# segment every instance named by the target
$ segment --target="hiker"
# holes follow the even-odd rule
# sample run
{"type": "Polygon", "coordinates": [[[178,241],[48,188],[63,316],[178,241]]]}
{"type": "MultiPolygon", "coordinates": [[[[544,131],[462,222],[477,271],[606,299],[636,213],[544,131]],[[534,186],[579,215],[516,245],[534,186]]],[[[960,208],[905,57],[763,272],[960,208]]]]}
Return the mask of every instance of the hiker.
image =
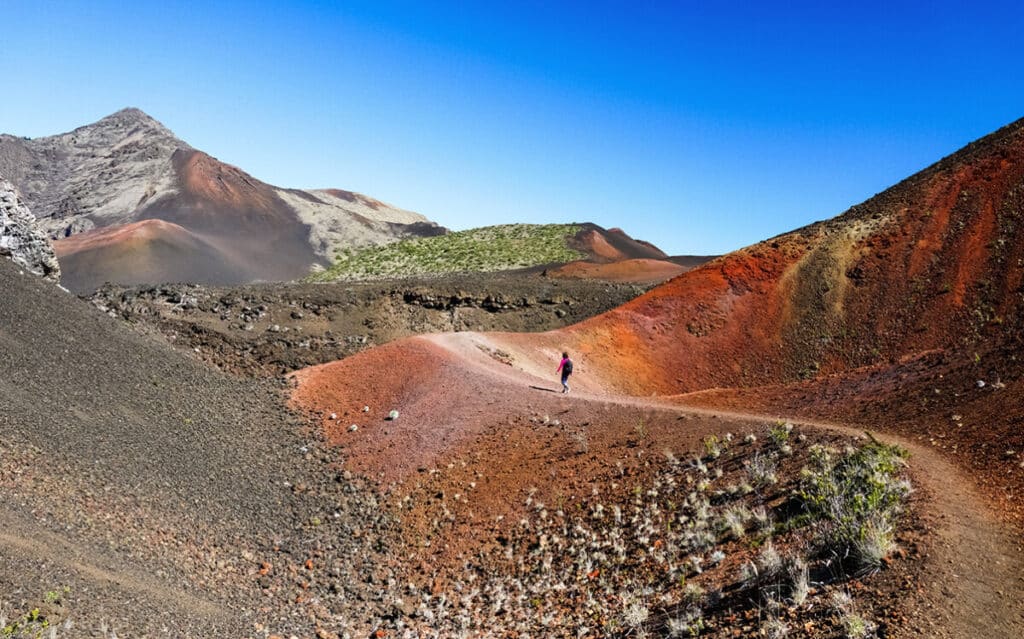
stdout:
{"type": "Polygon", "coordinates": [[[561,371],[561,381],[563,388],[563,393],[569,392],[568,380],[573,371],[573,362],[569,357],[567,352],[563,352],[561,361],[555,373],[561,371]]]}

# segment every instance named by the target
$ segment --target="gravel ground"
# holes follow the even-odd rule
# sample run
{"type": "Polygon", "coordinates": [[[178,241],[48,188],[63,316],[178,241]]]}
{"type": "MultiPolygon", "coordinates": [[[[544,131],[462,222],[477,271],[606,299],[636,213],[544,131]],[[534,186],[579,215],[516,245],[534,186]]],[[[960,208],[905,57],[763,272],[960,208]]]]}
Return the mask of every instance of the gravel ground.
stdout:
{"type": "Polygon", "coordinates": [[[530,332],[547,331],[584,320],[634,299],[651,285],[545,277],[536,269],[515,272],[448,276],[363,283],[307,284],[264,284],[235,287],[212,287],[182,284],[132,287],[103,286],[89,298],[96,306],[145,330],[153,327],[171,343],[193,356],[234,374],[265,377],[340,359],[377,345],[416,334],[472,330],[530,332]]]}
{"type": "Polygon", "coordinates": [[[165,345],[129,331],[85,302],[0,260],[3,301],[0,305],[0,501],[0,612],[14,617],[69,587],[52,619],[71,618],[76,624],[67,636],[89,636],[107,624],[122,636],[258,636],[274,632],[311,634],[316,619],[357,600],[366,611],[374,609],[373,591],[364,578],[385,578],[368,567],[383,542],[366,531],[387,526],[377,511],[375,496],[327,467],[330,459],[283,405],[278,382],[235,379],[202,366],[165,345]]]}

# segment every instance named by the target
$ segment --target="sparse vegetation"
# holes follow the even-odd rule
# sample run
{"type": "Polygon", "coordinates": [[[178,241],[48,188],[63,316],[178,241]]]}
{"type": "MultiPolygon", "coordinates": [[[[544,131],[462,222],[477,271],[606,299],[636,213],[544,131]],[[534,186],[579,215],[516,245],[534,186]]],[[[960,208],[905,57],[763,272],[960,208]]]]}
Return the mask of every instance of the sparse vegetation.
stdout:
{"type": "Polygon", "coordinates": [[[711,459],[716,459],[722,454],[723,442],[715,435],[709,435],[703,439],[703,443],[706,455],[711,459]]]}
{"type": "Polygon", "coordinates": [[[63,600],[71,590],[66,586],[61,589],[48,591],[37,604],[21,608],[22,611],[9,615],[7,604],[0,602],[0,639],[57,639],[61,633],[71,629],[73,623],[68,619],[64,619],[61,612],[63,600]]]}
{"type": "Polygon", "coordinates": [[[768,438],[777,448],[781,448],[786,444],[793,429],[792,424],[785,422],[778,422],[768,427],[768,438]]]}
{"type": "Polygon", "coordinates": [[[512,224],[478,228],[433,237],[408,239],[380,246],[344,250],[337,255],[334,264],[322,272],[310,276],[310,281],[365,280],[465,272],[487,272],[528,267],[552,263],[562,263],[582,259],[585,255],[569,247],[566,241],[581,229],[576,225],[546,225],[512,224]]]}
{"type": "MultiPolygon", "coordinates": [[[[811,622],[831,636],[868,636],[873,621],[855,614],[850,604],[842,612],[829,603],[835,586],[810,582],[813,574],[839,586],[850,574],[836,569],[833,557],[805,552],[830,524],[828,515],[781,514],[787,525],[774,527],[771,509],[779,509],[809,489],[813,469],[798,473],[800,463],[781,454],[778,443],[799,445],[798,459],[811,458],[813,467],[829,468],[835,484],[868,482],[873,472],[897,472],[903,458],[898,449],[872,442],[822,466],[823,445],[810,448],[787,427],[786,438],[767,436],[763,444],[723,450],[715,457],[703,454],[726,440],[711,435],[701,441],[702,452],[687,457],[667,451],[656,457],[651,475],[634,475],[621,462],[587,495],[549,497],[555,505],[544,504],[537,489],[531,489],[522,503],[523,515],[502,536],[500,546],[475,556],[449,575],[451,587],[439,595],[416,591],[417,611],[405,628],[409,637],[491,637],[495,628],[520,636],[573,637],[677,637],[720,636],[738,605],[747,605],[762,636],[786,637],[811,622]],[[762,486],[778,484],[771,497],[756,491],[743,492],[738,481],[749,474],[762,486]]],[[[461,529],[462,515],[446,508],[443,516],[434,520],[432,536],[448,528],[461,529]]],[[[868,489],[869,501],[889,504],[906,491],[887,492],[881,497],[868,489]]]]}

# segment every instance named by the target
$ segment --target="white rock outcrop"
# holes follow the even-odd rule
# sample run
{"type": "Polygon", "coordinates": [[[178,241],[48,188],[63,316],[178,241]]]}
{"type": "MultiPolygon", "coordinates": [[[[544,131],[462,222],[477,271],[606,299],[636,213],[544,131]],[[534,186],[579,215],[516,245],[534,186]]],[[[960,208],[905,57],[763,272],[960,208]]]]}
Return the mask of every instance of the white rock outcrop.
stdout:
{"type": "Polygon", "coordinates": [[[48,239],[37,227],[35,217],[22,202],[13,185],[0,177],[0,256],[6,257],[33,273],[55,281],[59,281],[60,269],[57,259],[48,239]]]}

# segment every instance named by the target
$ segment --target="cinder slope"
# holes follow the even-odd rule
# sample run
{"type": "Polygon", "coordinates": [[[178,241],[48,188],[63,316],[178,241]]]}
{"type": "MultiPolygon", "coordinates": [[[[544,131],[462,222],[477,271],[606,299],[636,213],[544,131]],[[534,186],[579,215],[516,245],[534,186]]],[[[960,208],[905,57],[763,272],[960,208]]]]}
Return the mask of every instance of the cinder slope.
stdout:
{"type": "Polygon", "coordinates": [[[3,613],[65,585],[72,587],[66,606],[80,636],[92,636],[102,621],[129,636],[247,636],[260,619],[282,634],[308,634],[312,608],[294,602],[312,594],[327,606],[326,582],[306,591],[287,577],[308,559],[309,544],[323,545],[322,534],[330,538],[330,549],[318,555],[318,569],[337,571],[339,593],[359,587],[362,559],[371,559],[358,540],[343,536],[334,525],[372,526],[376,516],[357,491],[328,475],[306,449],[297,424],[280,403],[274,384],[230,379],[114,321],[84,301],[0,259],[0,352],[0,589],[3,613]],[[272,561],[276,569],[258,584],[260,561],[272,561]],[[308,530],[308,521],[317,514],[325,521],[317,530],[308,530]],[[327,520],[325,509],[339,514],[327,520]]]}
{"type": "Polygon", "coordinates": [[[595,224],[585,222],[577,234],[569,240],[569,246],[586,254],[591,261],[600,262],[612,262],[635,259],[667,260],[668,256],[651,243],[632,238],[619,228],[605,229],[595,224]]]}
{"type": "MultiPolygon", "coordinates": [[[[166,262],[151,270],[173,281],[234,284],[263,280],[291,280],[305,275],[313,265],[322,264],[339,248],[385,243],[398,238],[443,233],[444,229],[415,213],[398,209],[367,197],[343,191],[297,191],[270,186],[241,171],[189,146],[157,121],[137,109],[124,109],[95,123],[64,134],[32,140],[0,134],[0,172],[13,180],[51,238],[65,238],[90,230],[154,219],[175,223],[222,252],[225,265],[197,278],[188,252],[161,255],[166,262]]],[[[114,263],[120,250],[109,243],[90,260],[72,265],[80,272],[68,272],[68,284],[79,292],[93,289],[108,279],[117,283],[139,282],[138,274],[102,265],[103,251],[111,250],[114,263]]],[[[203,262],[209,255],[198,255],[197,260],[203,262]]]]}
{"type": "Polygon", "coordinates": [[[667,260],[641,259],[628,259],[614,262],[602,262],[576,261],[548,271],[548,275],[554,277],[640,283],[662,283],[691,269],[687,267],[667,260]]]}
{"type": "Polygon", "coordinates": [[[1021,343],[1024,264],[1024,122],[1020,120],[975,143],[832,220],[808,226],[717,259],[662,286],[624,306],[548,338],[588,355],[625,390],[639,394],[684,392],[713,387],[748,386],[797,380],[872,364],[896,361],[905,355],[931,349],[949,349],[965,353],[987,351],[996,346],[1021,343]]]}
{"type": "Polygon", "coordinates": [[[229,252],[230,247],[222,248],[177,224],[153,219],[89,231],[53,243],[59,261],[67,269],[63,284],[71,290],[89,290],[98,282],[114,281],[125,284],[183,281],[189,282],[222,281],[228,280],[244,281],[254,270],[250,265],[233,258],[229,252]]]}

